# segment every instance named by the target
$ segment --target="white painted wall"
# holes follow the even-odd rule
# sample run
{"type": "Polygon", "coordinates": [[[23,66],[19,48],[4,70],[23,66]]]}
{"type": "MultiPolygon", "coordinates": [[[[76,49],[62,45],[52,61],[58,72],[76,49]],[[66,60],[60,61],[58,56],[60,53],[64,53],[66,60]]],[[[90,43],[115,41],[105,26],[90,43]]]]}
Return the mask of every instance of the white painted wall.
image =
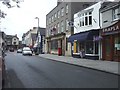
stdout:
{"type": "Polygon", "coordinates": [[[13,37],[12,40],[12,44],[13,46],[15,41],[17,43],[14,45],[19,45],[19,39],[15,37],[13,37]]]}
{"type": "Polygon", "coordinates": [[[99,10],[101,6],[101,2],[99,2],[75,14],[74,14],[74,25],[76,26],[74,27],[74,35],[76,33],[87,31],[92,29],[99,29],[101,27],[99,26],[99,10]],[[92,25],[89,26],[82,26],[81,28],[78,24],[79,23],[80,17],[78,17],[78,14],[87,10],[89,10],[93,8],[93,11],[92,11],[92,25]],[[96,20],[94,21],[94,20],[96,20]],[[95,22],[95,21],[97,21],[95,22]]]}
{"type": "Polygon", "coordinates": [[[29,32],[25,37],[25,43],[27,46],[32,45],[32,40],[31,33],[37,34],[37,29],[37,28],[30,31],[29,32]]]}

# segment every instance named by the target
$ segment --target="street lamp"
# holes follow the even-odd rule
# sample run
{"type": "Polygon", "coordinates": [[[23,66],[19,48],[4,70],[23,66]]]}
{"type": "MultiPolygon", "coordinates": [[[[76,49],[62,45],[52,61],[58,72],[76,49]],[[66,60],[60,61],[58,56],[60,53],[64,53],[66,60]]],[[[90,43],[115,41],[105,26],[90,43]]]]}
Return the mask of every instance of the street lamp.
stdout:
{"type": "Polygon", "coordinates": [[[38,20],[38,25],[37,32],[38,36],[37,34],[38,37],[37,42],[38,45],[36,46],[38,47],[37,50],[37,54],[41,53],[40,52],[39,48],[40,50],[40,42],[39,37],[40,37],[38,33],[39,31],[39,18],[37,17],[34,18],[38,20]]]}

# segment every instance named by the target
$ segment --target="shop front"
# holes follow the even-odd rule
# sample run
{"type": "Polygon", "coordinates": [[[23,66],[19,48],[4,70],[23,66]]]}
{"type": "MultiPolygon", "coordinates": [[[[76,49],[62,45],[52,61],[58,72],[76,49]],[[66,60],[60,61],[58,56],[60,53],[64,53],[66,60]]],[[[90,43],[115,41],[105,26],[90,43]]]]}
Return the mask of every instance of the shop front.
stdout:
{"type": "Polygon", "coordinates": [[[47,39],[47,53],[54,54],[61,56],[61,55],[65,55],[65,34],[60,34],[52,36],[48,38],[47,39]]]}
{"type": "Polygon", "coordinates": [[[101,34],[102,38],[103,36],[102,43],[102,59],[105,60],[112,61],[116,61],[120,62],[120,21],[118,21],[118,22],[108,27],[102,29],[101,34]]]}
{"type": "Polygon", "coordinates": [[[80,53],[82,52],[80,51],[84,51],[85,56],[84,54],[83,58],[91,59],[95,59],[93,60],[99,59],[99,53],[98,55],[99,49],[99,30],[88,30],[90,31],[82,32],[78,33],[73,35],[68,38],[68,41],[71,42],[72,46],[72,52],[71,52],[73,57],[81,57],[80,53]]]}

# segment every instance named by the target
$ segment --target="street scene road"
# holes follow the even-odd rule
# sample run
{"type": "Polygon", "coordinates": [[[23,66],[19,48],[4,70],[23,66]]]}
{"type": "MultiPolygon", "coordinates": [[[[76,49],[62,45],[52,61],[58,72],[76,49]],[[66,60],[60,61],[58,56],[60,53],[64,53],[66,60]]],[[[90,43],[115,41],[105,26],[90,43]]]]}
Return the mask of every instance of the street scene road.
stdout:
{"type": "Polygon", "coordinates": [[[59,62],[53,61],[49,59],[42,58],[38,56],[35,55],[31,56],[23,56],[22,54],[14,52],[8,52],[6,57],[4,58],[6,59],[5,61],[7,72],[7,83],[6,87],[9,88],[118,88],[118,76],[116,75],[98,71],[96,70],[89,69],[76,66],[59,62]]]}

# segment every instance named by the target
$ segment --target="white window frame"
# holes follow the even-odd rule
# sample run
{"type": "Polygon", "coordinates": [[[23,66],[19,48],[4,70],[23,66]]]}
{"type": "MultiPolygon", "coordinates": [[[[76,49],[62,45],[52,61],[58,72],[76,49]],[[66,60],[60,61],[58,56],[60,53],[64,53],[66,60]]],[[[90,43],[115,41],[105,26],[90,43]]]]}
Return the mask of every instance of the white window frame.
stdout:
{"type": "Polygon", "coordinates": [[[92,19],[91,20],[91,25],[89,19],[91,16],[92,18],[92,13],[91,10],[90,12],[86,12],[79,15],[80,17],[79,22],[80,20],[80,27],[85,26],[90,26],[94,23],[92,23],[92,19]],[[86,25],[86,20],[85,19],[87,16],[87,23],[86,25]],[[91,13],[90,15],[89,13],[90,13],[91,13]]]}
{"type": "Polygon", "coordinates": [[[66,26],[65,24],[66,28],[66,31],[68,31],[68,27],[69,27],[68,23],[68,19],[66,19],[66,26]]]}
{"type": "Polygon", "coordinates": [[[61,8],[61,16],[64,16],[64,8],[65,7],[61,8]]]}
{"type": "Polygon", "coordinates": [[[62,19],[61,24],[61,32],[64,32],[64,21],[62,19]]]}
{"type": "Polygon", "coordinates": [[[113,20],[117,20],[119,18],[117,14],[118,14],[119,9],[118,8],[114,8],[112,11],[112,14],[113,20]]]}
{"type": "Polygon", "coordinates": [[[49,24],[51,24],[51,18],[49,18],[49,24]]]}
{"type": "Polygon", "coordinates": [[[59,34],[60,32],[60,25],[61,24],[57,23],[57,30],[59,34]]]}
{"type": "Polygon", "coordinates": [[[52,19],[52,23],[54,20],[54,16],[52,14],[52,18],[51,16],[52,19]]]}
{"type": "Polygon", "coordinates": [[[57,17],[60,18],[60,9],[57,13],[57,17]]]}
{"type": "Polygon", "coordinates": [[[66,4],[66,15],[68,12],[68,4],[66,4]]]}
{"type": "Polygon", "coordinates": [[[56,20],[57,16],[56,12],[54,15],[54,22],[56,20]]]}

